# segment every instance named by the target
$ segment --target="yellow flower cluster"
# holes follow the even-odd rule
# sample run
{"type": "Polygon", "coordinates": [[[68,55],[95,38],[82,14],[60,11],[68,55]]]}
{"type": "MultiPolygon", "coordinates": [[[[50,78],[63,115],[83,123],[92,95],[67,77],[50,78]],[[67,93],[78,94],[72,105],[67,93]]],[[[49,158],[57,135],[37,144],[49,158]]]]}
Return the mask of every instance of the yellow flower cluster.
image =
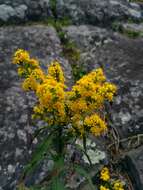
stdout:
{"type": "Polygon", "coordinates": [[[113,95],[115,94],[116,90],[116,86],[108,82],[106,82],[106,79],[102,69],[100,68],[99,68],[80,79],[73,87],[71,91],[69,92],[68,96],[69,100],[68,105],[72,118],[74,129],[75,132],[79,132],[81,136],[83,136],[85,132],[89,132],[96,136],[100,135],[104,132],[105,132],[107,128],[104,119],[98,114],[103,108],[104,102],[107,101],[112,101],[113,99],[113,95]]]}
{"type": "MultiPolygon", "coordinates": [[[[44,111],[46,114],[48,113],[47,117],[48,116],[52,120],[56,122],[58,122],[60,121],[64,123],[66,118],[65,105],[65,95],[64,86],[63,84],[58,82],[52,78],[50,77],[46,79],[42,84],[38,85],[36,92],[36,96],[37,96],[39,101],[39,105],[37,105],[35,110],[34,111],[38,113],[36,110],[38,109],[43,115],[44,111]]],[[[45,114],[45,119],[48,120],[48,119],[45,114]]]]}
{"type": "Polygon", "coordinates": [[[28,60],[29,62],[30,57],[28,52],[24,50],[20,49],[18,49],[15,53],[13,59],[13,63],[16,64],[22,64],[27,62],[28,60]]]}
{"type": "Polygon", "coordinates": [[[34,59],[31,59],[28,52],[24,50],[18,49],[14,55],[13,62],[13,63],[18,65],[19,66],[18,70],[18,74],[23,77],[25,78],[22,85],[23,89],[27,91],[31,90],[35,92],[38,102],[36,106],[34,108],[34,113],[36,113],[32,116],[44,119],[49,125],[63,123],[67,120],[66,116],[65,107],[65,94],[64,75],[59,63],[57,61],[53,61],[50,66],[48,70],[48,74],[46,75],[42,70],[40,66],[38,61],[34,59]]]}
{"type": "Polygon", "coordinates": [[[107,181],[110,180],[110,176],[109,169],[106,167],[105,167],[101,170],[100,177],[103,181],[107,181]]]}
{"type": "Polygon", "coordinates": [[[113,188],[110,189],[115,190],[124,190],[124,183],[123,185],[122,181],[118,180],[113,180],[110,175],[109,169],[106,167],[105,167],[101,170],[100,175],[100,180],[101,178],[104,182],[104,185],[100,185],[100,190],[109,190],[108,186],[109,188],[109,186],[113,188]]]}
{"type": "Polygon", "coordinates": [[[118,180],[114,182],[113,186],[113,190],[124,190],[124,186],[122,182],[119,180],[118,180]]]}
{"type": "Polygon", "coordinates": [[[24,90],[30,90],[34,91],[38,101],[34,108],[35,117],[41,118],[46,121],[49,125],[58,124],[60,125],[71,124],[73,133],[82,137],[86,133],[90,133],[96,136],[100,135],[106,131],[107,127],[105,122],[103,118],[103,114],[101,115],[105,100],[106,101],[112,101],[114,95],[116,91],[116,86],[108,82],[106,82],[106,78],[103,72],[100,68],[86,75],[78,81],[76,83],[72,88],[71,91],[67,91],[64,83],[65,81],[64,75],[60,65],[58,61],[53,61],[49,67],[47,74],[43,72],[40,66],[38,61],[36,59],[32,59],[27,51],[19,49],[14,55],[13,59],[13,63],[18,65],[18,74],[24,78],[23,87],[24,90]]]}
{"type": "Polygon", "coordinates": [[[90,131],[93,135],[98,136],[100,135],[107,130],[107,127],[105,121],[100,118],[97,114],[92,114],[94,115],[88,116],[86,117],[84,121],[84,125],[88,127],[90,131]]]}
{"type": "Polygon", "coordinates": [[[102,185],[100,186],[100,190],[108,190],[110,189],[102,185]]]}
{"type": "Polygon", "coordinates": [[[48,75],[52,77],[58,82],[64,83],[65,81],[64,75],[60,65],[59,66],[59,62],[58,61],[55,61],[51,62],[51,64],[48,69],[48,75]]]}

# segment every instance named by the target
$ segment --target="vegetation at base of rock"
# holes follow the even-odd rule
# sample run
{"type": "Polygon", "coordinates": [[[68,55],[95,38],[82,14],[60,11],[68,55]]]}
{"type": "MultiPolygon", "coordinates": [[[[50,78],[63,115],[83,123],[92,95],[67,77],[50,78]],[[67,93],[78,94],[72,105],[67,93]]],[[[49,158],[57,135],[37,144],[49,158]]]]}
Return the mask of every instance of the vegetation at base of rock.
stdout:
{"type": "Polygon", "coordinates": [[[122,34],[130,38],[134,38],[132,39],[136,38],[141,37],[143,36],[143,32],[132,30],[134,29],[124,28],[125,27],[121,25],[123,24],[117,22],[113,22],[112,24],[112,28],[113,30],[122,34]]]}
{"type": "Polygon", "coordinates": [[[112,174],[111,174],[109,169],[107,167],[103,167],[101,171],[100,170],[99,179],[98,189],[101,190],[125,190],[125,182],[123,180],[119,179],[119,177],[114,175],[113,177],[112,174]]]}
{"type": "Polygon", "coordinates": [[[81,78],[86,74],[87,74],[87,72],[83,66],[83,65],[78,64],[74,63],[70,66],[72,66],[72,72],[74,80],[75,81],[79,80],[81,78]]]}
{"type": "MultiPolygon", "coordinates": [[[[52,180],[63,180],[56,182],[64,188],[67,182],[63,176],[64,176],[67,169],[71,169],[71,162],[65,164],[65,158],[68,154],[67,146],[72,142],[72,146],[74,145],[77,138],[82,139],[83,143],[83,151],[89,160],[91,165],[90,157],[87,155],[86,142],[87,137],[91,134],[96,137],[106,133],[107,129],[106,119],[104,113],[104,103],[107,101],[111,102],[117,89],[115,85],[106,81],[106,78],[101,68],[95,70],[78,80],[71,90],[67,90],[65,83],[64,73],[63,72],[59,62],[57,60],[53,61],[49,67],[47,72],[44,72],[41,68],[39,62],[35,59],[31,58],[27,51],[20,49],[15,52],[12,63],[18,65],[18,75],[24,79],[22,84],[24,91],[33,91],[37,99],[37,102],[33,109],[33,119],[44,121],[45,127],[40,128],[40,132],[45,131],[46,136],[38,146],[37,151],[33,155],[31,162],[26,166],[23,175],[21,176],[20,183],[24,183],[25,176],[30,175],[33,171],[44,158],[47,154],[53,161],[54,165],[52,172],[48,177],[48,182],[53,190],[57,188],[52,180]],[[51,185],[54,184],[54,187],[51,185]]],[[[91,190],[93,187],[90,178],[85,169],[80,166],[80,163],[76,165],[73,161],[72,165],[74,171],[85,176],[91,185],[91,190]]]]}
{"type": "Polygon", "coordinates": [[[81,65],[78,64],[78,63],[80,59],[80,51],[77,47],[75,43],[69,39],[65,31],[63,31],[63,27],[68,26],[71,24],[71,21],[67,18],[66,17],[62,19],[58,19],[56,20],[51,18],[47,20],[48,25],[49,25],[53,26],[56,30],[62,45],[63,51],[62,53],[64,57],[68,59],[71,64],[74,81],[76,81],[82,77],[86,73],[81,65]]]}
{"type": "Polygon", "coordinates": [[[48,19],[44,21],[44,23],[52,26],[56,29],[57,32],[61,32],[63,27],[68,26],[72,23],[71,22],[69,18],[68,17],[64,17],[59,19],[60,18],[57,19],[50,17],[48,19]]]}
{"type": "Polygon", "coordinates": [[[128,36],[130,38],[135,38],[142,37],[143,35],[143,33],[129,29],[124,29],[122,33],[124,35],[128,36]]]}
{"type": "Polygon", "coordinates": [[[139,2],[143,3],[143,0],[129,0],[129,2],[138,2],[139,4],[139,2]]]}
{"type": "Polygon", "coordinates": [[[71,25],[72,22],[71,21],[68,17],[58,18],[56,12],[56,0],[50,0],[51,8],[52,6],[52,11],[54,16],[53,18],[51,17],[44,21],[47,23],[47,24],[53,26],[56,30],[62,45],[63,49],[63,56],[68,59],[71,64],[73,73],[74,81],[78,80],[78,79],[85,74],[80,66],[77,66],[80,59],[80,51],[77,47],[75,43],[68,38],[65,31],[63,31],[63,27],[71,25]]]}
{"type": "Polygon", "coordinates": [[[57,13],[56,8],[57,0],[51,0],[49,1],[51,9],[51,10],[53,14],[54,18],[57,18],[57,13]]]}

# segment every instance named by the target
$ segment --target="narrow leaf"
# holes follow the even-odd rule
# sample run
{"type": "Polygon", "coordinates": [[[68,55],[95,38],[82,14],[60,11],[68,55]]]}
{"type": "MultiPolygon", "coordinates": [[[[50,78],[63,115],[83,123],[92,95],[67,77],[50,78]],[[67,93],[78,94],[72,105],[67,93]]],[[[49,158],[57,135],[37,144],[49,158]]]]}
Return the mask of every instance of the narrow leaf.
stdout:
{"type": "Polygon", "coordinates": [[[91,190],[95,190],[95,188],[92,182],[92,180],[90,176],[85,169],[84,170],[81,166],[77,165],[75,167],[76,172],[82,176],[85,177],[89,184],[91,188],[91,190]]]}
{"type": "Polygon", "coordinates": [[[39,164],[43,157],[43,155],[49,148],[49,147],[51,144],[52,139],[51,136],[46,137],[41,143],[40,143],[32,157],[32,158],[30,162],[25,168],[24,172],[24,176],[32,172],[38,164],[39,164]]]}
{"type": "Polygon", "coordinates": [[[63,184],[60,179],[61,178],[55,177],[52,182],[52,189],[50,190],[66,190],[64,186],[64,182],[63,184]]]}

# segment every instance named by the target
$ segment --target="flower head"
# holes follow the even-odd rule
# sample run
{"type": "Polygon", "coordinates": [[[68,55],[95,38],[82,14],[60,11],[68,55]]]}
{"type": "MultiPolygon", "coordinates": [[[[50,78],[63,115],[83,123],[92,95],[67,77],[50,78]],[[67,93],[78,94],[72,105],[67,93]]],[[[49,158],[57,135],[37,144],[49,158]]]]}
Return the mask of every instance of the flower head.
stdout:
{"type": "Polygon", "coordinates": [[[22,49],[18,49],[15,53],[13,59],[13,63],[15,64],[19,64],[24,63],[28,61],[29,61],[30,57],[28,52],[22,49]]]}
{"type": "MultiPolygon", "coordinates": [[[[24,90],[29,91],[33,91],[35,94],[37,99],[37,103],[34,107],[35,118],[36,117],[45,121],[50,125],[53,123],[60,125],[70,124],[71,128],[70,129],[74,135],[81,137],[87,133],[88,134],[90,133],[96,136],[100,135],[107,131],[107,126],[104,119],[103,110],[105,101],[112,101],[113,97],[116,92],[116,86],[111,83],[106,82],[106,78],[101,67],[84,76],[74,85],[70,91],[66,90],[64,74],[60,65],[58,61],[52,61],[48,69],[48,73],[45,73],[40,66],[39,62],[36,59],[30,58],[29,54],[26,50],[18,49],[15,53],[13,59],[13,63],[18,65],[18,73],[24,80],[22,85],[24,90]]],[[[107,172],[104,174],[100,177],[106,181],[109,177],[107,172]]]]}
{"type": "Polygon", "coordinates": [[[124,190],[124,185],[123,184],[120,180],[116,180],[113,185],[113,190],[124,190]]]}
{"type": "Polygon", "coordinates": [[[64,83],[65,80],[63,72],[60,65],[58,61],[53,61],[50,65],[48,69],[48,75],[52,77],[58,82],[64,83]]]}
{"type": "Polygon", "coordinates": [[[110,189],[102,185],[100,186],[100,190],[108,190],[110,189]]]}
{"type": "Polygon", "coordinates": [[[86,117],[84,121],[84,125],[89,128],[90,131],[93,135],[98,136],[105,132],[107,129],[107,127],[103,119],[102,119],[98,116],[100,115],[94,114],[93,115],[86,117]]]}
{"type": "Polygon", "coordinates": [[[110,179],[110,175],[109,170],[107,167],[105,167],[101,170],[100,177],[103,181],[108,181],[110,179]]]}

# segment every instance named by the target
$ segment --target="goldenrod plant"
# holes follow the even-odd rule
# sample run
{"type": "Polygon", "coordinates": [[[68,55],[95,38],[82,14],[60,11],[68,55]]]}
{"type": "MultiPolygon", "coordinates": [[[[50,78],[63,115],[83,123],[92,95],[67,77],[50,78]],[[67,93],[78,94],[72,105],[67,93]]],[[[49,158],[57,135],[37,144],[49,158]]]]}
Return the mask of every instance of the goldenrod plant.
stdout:
{"type": "MultiPolygon", "coordinates": [[[[104,105],[106,101],[112,101],[117,89],[115,85],[107,81],[102,69],[99,68],[84,76],[79,80],[75,84],[69,91],[66,85],[64,74],[59,62],[56,60],[52,61],[46,72],[42,70],[39,62],[35,59],[31,58],[28,52],[18,48],[13,57],[13,63],[18,66],[18,75],[23,78],[22,88],[26,91],[33,91],[37,99],[37,103],[34,105],[32,118],[36,120],[42,120],[46,125],[37,129],[39,136],[44,131],[46,131],[42,141],[29,164],[25,168],[21,181],[23,187],[23,180],[25,176],[30,174],[41,161],[46,158],[42,155],[48,155],[54,162],[54,166],[50,176],[47,181],[48,185],[47,190],[49,186],[52,190],[66,189],[66,181],[64,180],[63,173],[66,168],[66,157],[68,156],[67,151],[67,146],[71,143],[74,145],[77,139],[82,139],[83,145],[83,151],[92,165],[86,149],[86,139],[91,135],[96,137],[104,135],[107,131],[108,128],[106,122],[106,118],[104,112],[104,105]]],[[[91,185],[91,182],[87,174],[83,168],[76,163],[73,167],[74,167],[75,171],[85,176],[91,185]]],[[[109,180],[108,171],[106,175],[102,175],[102,178],[109,180]]],[[[103,190],[102,186],[100,189],[103,190]]],[[[44,183],[46,183],[46,179],[44,183]]]]}
{"type": "Polygon", "coordinates": [[[100,190],[125,190],[125,182],[119,179],[116,179],[112,177],[108,168],[107,167],[103,167],[100,173],[100,177],[101,181],[99,185],[98,183],[99,189],[100,190]]]}

